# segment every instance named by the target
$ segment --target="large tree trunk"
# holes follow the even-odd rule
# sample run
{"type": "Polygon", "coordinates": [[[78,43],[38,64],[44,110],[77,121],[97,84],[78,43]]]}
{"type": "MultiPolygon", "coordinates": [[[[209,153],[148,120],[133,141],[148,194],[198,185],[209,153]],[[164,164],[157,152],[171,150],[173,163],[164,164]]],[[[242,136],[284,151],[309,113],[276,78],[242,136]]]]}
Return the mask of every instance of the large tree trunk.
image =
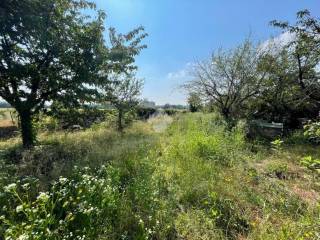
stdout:
{"type": "Polygon", "coordinates": [[[23,146],[25,148],[30,148],[34,146],[36,138],[35,137],[35,133],[33,127],[32,119],[32,115],[30,110],[19,111],[20,120],[21,132],[22,136],[23,146]]]}
{"type": "Polygon", "coordinates": [[[228,121],[230,120],[230,112],[229,108],[223,108],[222,107],[221,112],[225,120],[228,121]]]}
{"type": "Polygon", "coordinates": [[[123,112],[120,108],[118,111],[118,131],[121,132],[123,131],[123,112]]]}
{"type": "Polygon", "coordinates": [[[235,120],[231,117],[231,112],[229,108],[223,108],[222,111],[221,111],[225,121],[226,121],[228,130],[232,130],[235,126],[236,125],[235,122],[236,124],[235,120]]]}

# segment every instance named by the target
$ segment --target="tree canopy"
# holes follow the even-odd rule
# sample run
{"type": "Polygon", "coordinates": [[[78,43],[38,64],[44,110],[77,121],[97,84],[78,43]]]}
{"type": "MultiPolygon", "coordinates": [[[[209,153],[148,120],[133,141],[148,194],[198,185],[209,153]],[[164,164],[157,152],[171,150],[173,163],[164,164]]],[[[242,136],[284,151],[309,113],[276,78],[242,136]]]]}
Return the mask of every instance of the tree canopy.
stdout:
{"type": "Polygon", "coordinates": [[[292,33],[293,37],[292,41],[288,44],[287,48],[290,53],[291,60],[294,67],[296,82],[301,88],[309,98],[314,99],[312,100],[320,101],[320,85],[319,81],[320,77],[319,65],[320,61],[320,20],[312,16],[308,10],[304,10],[297,13],[297,19],[296,24],[292,25],[287,22],[275,21],[277,20],[272,21],[271,24],[276,27],[282,28],[286,32],[292,33]]]}
{"type": "Polygon", "coordinates": [[[188,91],[198,93],[205,99],[215,104],[222,114],[228,120],[234,117],[241,106],[243,106],[246,101],[255,96],[261,91],[261,87],[266,77],[266,71],[259,68],[262,52],[247,39],[243,44],[232,50],[228,51],[220,49],[218,52],[214,53],[210,59],[199,62],[194,69],[194,79],[187,83],[185,87],[188,91]]]}
{"type": "Polygon", "coordinates": [[[133,67],[134,57],[145,46],[140,46],[140,42],[145,36],[142,32],[144,28],[139,28],[126,35],[120,35],[116,38],[116,33],[114,29],[110,29],[110,39],[113,47],[108,48],[103,37],[105,13],[101,11],[97,11],[93,3],[83,0],[3,0],[0,4],[0,96],[16,109],[21,119],[22,134],[24,146],[28,147],[34,144],[35,136],[32,126],[32,116],[43,109],[46,103],[54,101],[69,105],[78,105],[85,102],[96,101],[99,96],[99,87],[109,84],[108,74],[112,71],[120,72],[133,67]],[[95,14],[88,15],[84,14],[86,9],[91,9],[95,14]]]}

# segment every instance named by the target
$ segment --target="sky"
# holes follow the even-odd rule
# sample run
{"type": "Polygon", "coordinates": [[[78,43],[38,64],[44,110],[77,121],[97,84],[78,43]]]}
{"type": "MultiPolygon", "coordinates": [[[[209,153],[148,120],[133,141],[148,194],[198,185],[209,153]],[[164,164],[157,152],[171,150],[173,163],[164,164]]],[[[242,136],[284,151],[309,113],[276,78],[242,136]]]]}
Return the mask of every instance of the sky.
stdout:
{"type": "Polygon", "coordinates": [[[149,36],[143,41],[149,47],[143,50],[137,58],[136,62],[139,68],[137,75],[145,80],[145,84],[142,97],[160,104],[186,104],[186,95],[179,86],[190,78],[190,67],[193,62],[208,58],[214,50],[220,48],[232,48],[239,44],[250,35],[256,41],[264,42],[270,38],[279,36],[282,31],[269,25],[270,20],[281,20],[295,23],[297,10],[309,9],[314,17],[320,17],[320,0],[95,0],[98,9],[104,10],[107,14],[106,27],[115,27],[118,32],[125,33],[139,26],[144,26],[149,36]]]}

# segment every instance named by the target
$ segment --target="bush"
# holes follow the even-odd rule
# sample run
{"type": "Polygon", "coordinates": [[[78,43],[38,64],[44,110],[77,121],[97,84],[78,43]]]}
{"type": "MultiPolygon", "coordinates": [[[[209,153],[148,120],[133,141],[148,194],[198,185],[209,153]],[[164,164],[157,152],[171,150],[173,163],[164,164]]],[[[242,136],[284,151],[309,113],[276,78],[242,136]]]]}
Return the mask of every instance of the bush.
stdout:
{"type": "Polygon", "coordinates": [[[156,113],[157,110],[155,108],[139,107],[138,107],[136,111],[137,113],[138,118],[141,120],[146,120],[152,116],[152,115],[156,113]]]}
{"type": "Polygon", "coordinates": [[[108,110],[92,108],[86,108],[82,109],[60,109],[52,111],[49,111],[47,114],[58,121],[60,129],[67,129],[75,125],[78,125],[84,128],[88,128],[94,124],[95,123],[99,123],[105,121],[108,117],[109,116],[115,114],[113,110],[108,110]]]}
{"type": "Polygon", "coordinates": [[[319,171],[320,174],[320,159],[316,159],[311,156],[305,156],[307,157],[303,157],[300,162],[304,167],[306,167],[311,170],[315,171],[319,171]]]}
{"type": "Polygon", "coordinates": [[[279,162],[281,163],[277,162],[276,163],[272,163],[267,166],[267,174],[272,177],[277,177],[279,179],[284,179],[288,178],[288,165],[285,163],[279,162]]]}
{"type": "Polygon", "coordinates": [[[308,138],[310,142],[317,144],[319,144],[320,142],[320,122],[310,122],[304,126],[304,135],[308,138]]]}
{"type": "Polygon", "coordinates": [[[164,109],[164,113],[170,116],[173,116],[177,114],[178,113],[183,112],[181,110],[173,109],[164,109]]]}
{"type": "Polygon", "coordinates": [[[285,143],[287,144],[296,145],[300,145],[310,143],[307,136],[306,136],[302,130],[298,130],[291,132],[285,139],[285,143]]]}

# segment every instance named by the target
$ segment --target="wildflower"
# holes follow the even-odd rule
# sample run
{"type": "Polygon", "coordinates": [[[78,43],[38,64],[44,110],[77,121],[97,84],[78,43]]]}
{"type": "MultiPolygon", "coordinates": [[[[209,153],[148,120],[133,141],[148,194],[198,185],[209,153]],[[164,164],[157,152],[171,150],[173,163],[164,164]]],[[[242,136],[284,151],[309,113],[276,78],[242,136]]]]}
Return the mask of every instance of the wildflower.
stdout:
{"type": "Polygon", "coordinates": [[[69,180],[67,178],[61,177],[59,178],[59,182],[63,184],[67,182],[69,180]]]}
{"type": "Polygon", "coordinates": [[[30,238],[25,234],[20,235],[17,239],[18,240],[26,240],[30,238]]]}
{"type": "Polygon", "coordinates": [[[17,185],[15,183],[11,183],[13,184],[10,184],[3,189],[7,192],[10,192],[16,189],[17,185]]]}
{"type": "Polygon", "coordinates": [[[23,189],[28,190],[30,186],[30,184],[28,183],[24,184],[22,186],[23,189]]]}
{"type": "Polygon", "coordinates": [[[88,209],[85,209],[83,213],[86,214],[90,215],[89,214],[95,209],[92,207],[88,209]]]}
{"type": "Polygon", "coordinates": [[[20,205],[16,207],[16,212],[18,213],[22,211],[23,211],[23,205],[20,205]]]}
{"type": "Polygon", "coordinates": [[[50,198],[48,194],[43,192],[41,192],[37,198],[37,200],[44,202],[47,202],[49,199],[50,198]]]}

